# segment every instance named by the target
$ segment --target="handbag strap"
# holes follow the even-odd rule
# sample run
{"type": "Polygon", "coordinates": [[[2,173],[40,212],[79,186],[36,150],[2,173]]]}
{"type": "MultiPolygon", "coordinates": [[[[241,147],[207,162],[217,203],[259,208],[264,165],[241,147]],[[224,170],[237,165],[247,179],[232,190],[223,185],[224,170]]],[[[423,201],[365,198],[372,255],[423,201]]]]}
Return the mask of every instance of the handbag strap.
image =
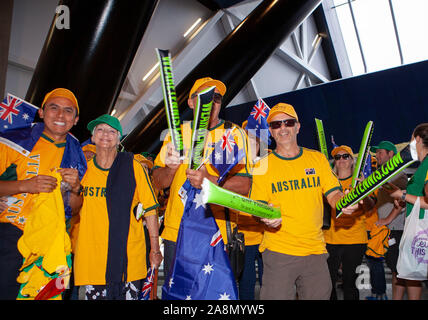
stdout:
{"type": "Polygon", "coordinates": [[[229,208],[226,208],[225,206],[225,215],[226,223],[227,239],[229,244],[232,238],[232,233],[231,228],[230,217],[229,208]]]}

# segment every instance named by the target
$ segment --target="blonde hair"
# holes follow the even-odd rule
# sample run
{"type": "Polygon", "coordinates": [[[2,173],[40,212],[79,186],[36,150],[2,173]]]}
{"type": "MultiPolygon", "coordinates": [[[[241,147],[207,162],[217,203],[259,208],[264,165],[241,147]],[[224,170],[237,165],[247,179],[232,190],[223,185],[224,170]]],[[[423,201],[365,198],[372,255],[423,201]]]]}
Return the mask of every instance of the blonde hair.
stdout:
{"type": "MultiPolygon", "coordinates": [[[[333,170],[336,175],[340,174],[338,172],[338,167],[336,165],[336,160],[333,159],[333,170]]],[[[355,167],[356,162],[356,158],[352,157],[353,161],[352,162],[351,168],[351,172],[353,172],[355,167]]]]}

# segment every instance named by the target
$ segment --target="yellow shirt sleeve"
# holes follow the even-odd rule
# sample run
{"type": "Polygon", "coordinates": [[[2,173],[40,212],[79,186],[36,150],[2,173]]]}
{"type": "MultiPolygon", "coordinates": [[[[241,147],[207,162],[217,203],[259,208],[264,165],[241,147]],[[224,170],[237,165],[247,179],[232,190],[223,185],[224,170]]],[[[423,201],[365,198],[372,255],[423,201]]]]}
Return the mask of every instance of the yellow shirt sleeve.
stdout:
{"type": "Polygon", "coordinates": [[[159,206],[154,189],[151,183],[150,178],[145,168],[134,158],[134,172],[137,183],[136,189],[134,197],[134,201],[142,203],[145,212],[145,216],[148,216],[156,214],[155,209],[159,206]]]}

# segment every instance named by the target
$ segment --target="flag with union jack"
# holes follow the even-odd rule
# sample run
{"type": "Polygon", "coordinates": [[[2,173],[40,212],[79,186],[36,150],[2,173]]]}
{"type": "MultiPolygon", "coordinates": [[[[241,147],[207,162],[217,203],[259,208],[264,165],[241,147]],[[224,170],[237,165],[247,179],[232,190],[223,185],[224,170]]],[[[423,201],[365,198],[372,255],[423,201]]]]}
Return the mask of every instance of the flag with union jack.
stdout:
{"type": "Polygon", "coordinates": [[[270,134],[268,129],[269,127],[267,120],[270,110],[269,106],[263,101],[260,97],[257,102],[254,106],[248,117],[246,129],[251,133],[255,134],[259,139],[263,141],[267,144],[270,144],[270,134]]]}
{"type": "Polygon", "coordinates": [[[187,179],[183,186],[187,191],[187,198],[176,244],[176,250],[171,269],[162,288],[162,300],[234,300],[238,299],[236,283],[219,229],[208,204],[203,204],[201,190],[191,186],[187,179]]]}
{"type": "Polygon", "coordinates": [[[364,178],[367,178],[370,174],[371,176],[372,170],[372,164],[371,155],[372,154],[368,153],[365,164],[363,168],[363,174],[364,178]]]}
{"type": "Polygon", "coordinates": [[[333,149],[337,147],[339,146],[335,143],[334,137],[335,136],[331,135],[331,139],[332,147],[333,149]]]}
{"type": "Polygon", "coordinates": [[[234,128],[227,129],[219,141],[215,144],[212,152],[210,156],[210,162],[212,166],[218,173],[219,177],[217,182],[220,183],[226,176],[229,171],[238,163],[245,157],[245,152],[243,149],[239,149],[234,137],[233,132],[234,128]]]}
{"type": "Polygon", "coordinates": [[[139,300],[149,300],[151,291],[153,287],[154,283],[155,269],[151,267],[150,266],[147,272],[147,276],[145,279],[140,293],[139,300]]]}
{"type": "Polygon", "coordinates": [[[0,133],[10,130],[30,127],[35,117],[36,113],[38,109],[37,107],[11,94],[7,93],[6,97],[0,104],[0,133]]]}

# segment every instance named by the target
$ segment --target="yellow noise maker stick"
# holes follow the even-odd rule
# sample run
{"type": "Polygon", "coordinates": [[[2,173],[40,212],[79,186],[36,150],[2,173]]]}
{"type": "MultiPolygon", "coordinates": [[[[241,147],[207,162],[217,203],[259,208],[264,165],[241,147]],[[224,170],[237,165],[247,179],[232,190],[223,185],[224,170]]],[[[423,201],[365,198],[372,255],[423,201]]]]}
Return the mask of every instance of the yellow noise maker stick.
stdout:
{"type": "Polygon", "coordinates": [[[280,208],[276,207],[272,207],[262,202],[253,200],[241,195],[217,186],[207,179],[205,177],[202,184],[202,201],[205,203],[210,203],[219,205],[250,214],[258,217],[271,219],[280,218],[281,216],[280,208]]]}

